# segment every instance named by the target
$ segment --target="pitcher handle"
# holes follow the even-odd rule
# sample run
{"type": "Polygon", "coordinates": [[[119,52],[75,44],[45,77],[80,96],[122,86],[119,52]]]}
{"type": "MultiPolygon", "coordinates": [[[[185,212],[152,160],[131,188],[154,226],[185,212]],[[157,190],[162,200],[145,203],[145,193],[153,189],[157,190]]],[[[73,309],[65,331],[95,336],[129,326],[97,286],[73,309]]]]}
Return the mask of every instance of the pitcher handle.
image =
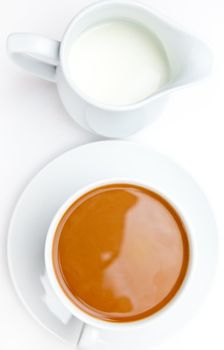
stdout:
{"type": "Polygon", "coordinates": [[[56,76],[56,68],[59,62],[59,55],[60,43],[59,41],[44,37],[39,35],[26,33],[13,33],[9,35],[7,42],[7,49],[10,56],[14,62],[24,69],[39,77],[52,82],[55,82],[56,76]]]}

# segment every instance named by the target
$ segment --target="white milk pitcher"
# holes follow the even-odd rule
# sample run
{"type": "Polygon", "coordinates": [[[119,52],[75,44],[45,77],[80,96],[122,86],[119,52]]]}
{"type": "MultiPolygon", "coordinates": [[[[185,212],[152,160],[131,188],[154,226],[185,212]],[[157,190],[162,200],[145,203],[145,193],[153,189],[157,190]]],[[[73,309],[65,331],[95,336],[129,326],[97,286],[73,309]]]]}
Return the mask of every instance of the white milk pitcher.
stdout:
{"type": "Polygon", "coordinates": [[[8,39],[8,51],[13,60],[22,67],[41,78],[56,83],[59,95],[67,111],[79,125],[91,132],[108,137],[125,137],[139,130],[158,116],[165,103],[169,92],[199,80],[207,75],[211,69],[212,59],[210,50],[201,40],[189,34],[153,12],[143,5],[135,2],[129,1],[108,0],[96,3],[82,10],[70,23],[63,37],[61,42],[33,34],[15,33],[11,34],[8,39]],[[169,65],[169,81],[152,95],[138,102],[132,104],[117,106],[100,103],[80,91],[71,78],[68,66],[68,54],[72,45],[82,32],[100,22],[115,19],[124,19],[138,23],[149,29],[161,42],[165,50],[169,65]]]}

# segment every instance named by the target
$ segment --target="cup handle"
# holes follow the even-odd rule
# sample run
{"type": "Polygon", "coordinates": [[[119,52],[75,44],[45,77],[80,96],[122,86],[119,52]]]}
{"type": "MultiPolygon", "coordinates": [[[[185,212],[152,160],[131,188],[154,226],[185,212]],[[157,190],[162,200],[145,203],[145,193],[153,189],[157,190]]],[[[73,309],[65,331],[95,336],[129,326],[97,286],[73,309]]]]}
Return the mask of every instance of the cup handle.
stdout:
{"type": "Polygon", "coordinates": [[[10,56],[16,64],[32,73],[37,76],[46,80],[53,82],[55,82],[56,78],[56,68],[59,62],[59,56],[60,42],[56,40],[50,39],[39,35],[26,33],[13,33],[9,35],[7,42],[7,50],[10,56]]]}
{"type": "Polygon", "coordinates": [[[77,339],[76,344],[77,350],[83,350],[98,349],[102,347],[103,349],[107,349],[107,345],[101,338],[101,331],[97,328],[95,328],[91,326],[84,323],[83,322],[82,327],[79,336],[78,341],[77,339]]]}

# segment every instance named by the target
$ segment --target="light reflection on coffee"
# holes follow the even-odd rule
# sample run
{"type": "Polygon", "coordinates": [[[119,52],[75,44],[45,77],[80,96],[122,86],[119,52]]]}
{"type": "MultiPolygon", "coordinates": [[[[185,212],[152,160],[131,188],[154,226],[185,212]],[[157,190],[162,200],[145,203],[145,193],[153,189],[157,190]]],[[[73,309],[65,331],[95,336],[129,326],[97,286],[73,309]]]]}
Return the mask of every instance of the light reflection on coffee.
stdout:
{"type": "Polygon", "coordinates": [[[58,225],[53,242],[53,262],[56,275],[63,291],[75,305],[88,314],[103,320],[114,322],[128,322],[138,320],[151,315],[163,308],[176,294],[183,282],[187,271],[189,260],[189,244],[186,230],[180,217],[173,207],[163,198],[156,193],[145,188],[130,184],[112,184],[94,189],[74,202],[66,212],[58,225]]]}

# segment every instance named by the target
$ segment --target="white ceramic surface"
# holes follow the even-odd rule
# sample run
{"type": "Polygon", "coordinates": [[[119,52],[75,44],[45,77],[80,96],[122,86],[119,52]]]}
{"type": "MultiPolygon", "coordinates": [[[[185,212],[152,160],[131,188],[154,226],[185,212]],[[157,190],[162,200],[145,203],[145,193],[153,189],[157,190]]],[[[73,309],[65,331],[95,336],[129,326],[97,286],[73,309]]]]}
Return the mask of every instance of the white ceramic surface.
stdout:
{"type": "Polygon", "coordinates": [[[109,0],[95,3],[81,11],[70,23],[61,42],[37,35],[20,33],[11,34],[8,39],[8,51],[13,60],[19,65],[42,78],[56,83],[60,97],[67,111],[82,127],[92,132],[109,137],[125,137],[144,127],[149,122],[155,119],[161,112],[167,97],[167,93],[183,86],[201,79],[210,71],[212,61],[210,52],[206,45],[198,39],[147,8],[141,4],[130,1],[109,0]],[[68,64],[68,53],[72,43],[86,28],[103,20],[123,17],[139,22],[157,34],[164,47],[170,64],[170,80],[160,91],[142,101],[130,105],[117,107],[98,103],[81,92],[71,79],[68,64]]]}
{"type": "Polygon", "coordinates": [[[39,172],[23,193],[17,205],[11,222],[8,243],[8,258],[11,275],[16,289],[24,304],[35,318],[45,327],[58,336],[74,345],[78,344],[78,349],[135,349],[146,350],[169,335],[177,331],[193,314],[207,292],[213,277],[217,254],[216,228],[211,211],[206,199],[198,186],[186,172],[170,160],[154,151],[145,149],[132,143],[121,141],[104,141],[81,146],[66,153],[56,159],[39,172]],[[158,317],[153,318],[145,327],[122,331],[106,330],[85,326],[71,315],[57,299],[51,289],[46,278],[44,262],[44,244],[49,225],[56,212],[65,201],[78,190],[97,181],[105,181],[112,178],[135,179],[139,182],[147,184],[153,188],[160,188],[161,193],[166,193],[167,197],[172,199],[189,225],[193,246],[194,262],[191,272],[191,283],[186,284],[185,293],[165,312],[158,317]]]}

